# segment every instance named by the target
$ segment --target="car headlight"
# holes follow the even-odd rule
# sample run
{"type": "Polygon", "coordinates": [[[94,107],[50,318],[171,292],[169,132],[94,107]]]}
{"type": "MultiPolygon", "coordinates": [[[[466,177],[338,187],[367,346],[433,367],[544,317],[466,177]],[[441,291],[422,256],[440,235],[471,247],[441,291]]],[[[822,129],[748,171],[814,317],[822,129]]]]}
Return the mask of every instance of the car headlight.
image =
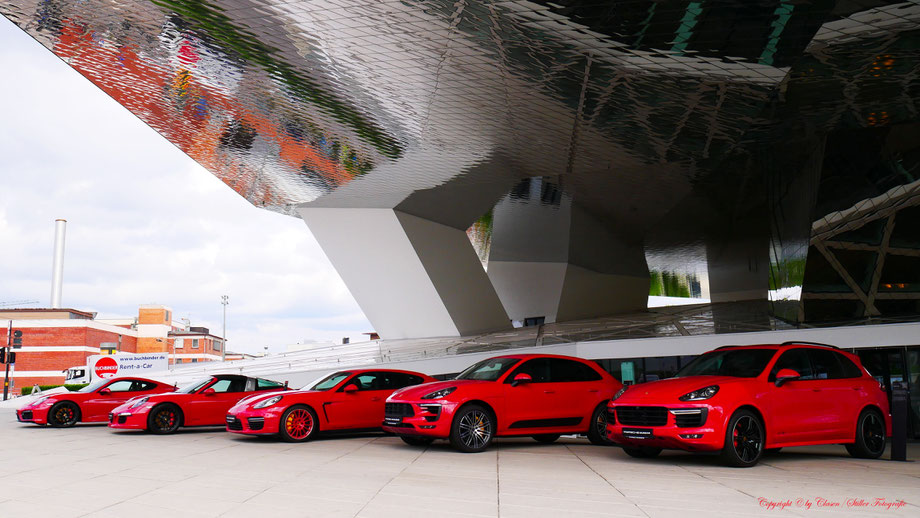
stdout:
{"type": "Polygon", "coordinates": [[[447,388],[441,389],[437,391],[427,394],[421,398],[426,400],[431,399],[440,399],[446,396],[455,391],[457,387],[449,387],[447,388]]]}
{"type": "Polygon", "coordinates": [[[279,402],[282,398],[282,396],[277,396],[267,399],[253,405],[253,408],[259,409],[267,407],[275,404],[279,402]]]}
{"type": "Polygon", "coordinates": [[[149,396],[145,397],[143,397],[132,401],[132,403],[130,407],[129,408],[133,409],[141,406],[149,400],[149,396]]]}
{"type": "Polygon", "coordinates": [[[623,395],[627,390],[628,386],[623,386],[619,391],[615,393],[615,395],[611,398],[611,402],[617,399],[623,395]]]}
{"type": "Polygon", "coordinates": [[[719,385],[712,385],[686,394],[680,397],[679,400],[684,401],[693,401],[706,400],[712,398],[719,390],[719,385]]]}

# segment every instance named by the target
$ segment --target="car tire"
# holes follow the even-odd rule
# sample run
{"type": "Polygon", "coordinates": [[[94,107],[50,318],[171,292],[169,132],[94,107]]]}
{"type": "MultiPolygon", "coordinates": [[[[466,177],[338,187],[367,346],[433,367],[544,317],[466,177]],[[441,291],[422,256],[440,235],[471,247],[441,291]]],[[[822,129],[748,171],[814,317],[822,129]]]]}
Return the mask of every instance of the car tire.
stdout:
{"type": "Polygon", "coordinates": [[[305,442],[310,440],[315,437],[319,429],[319,425],[317,415],[313,409],[304,405],[294,405],[286,410],[282,415],[279,425],[279,434],[282,439],[287,442],[305,442]]]}
{"type": "Polygon", "coordinates": [[[627,446],[623,446],[623,449],[626,454],[632,457],[639,458],[653,458],[658,456],[662,452],[662,448],[646,446],[635,447],[627,446]]]}
{"type": "Polygon", "coordinates": [[[857,421],[855,442],[845,446],[849,454],[855,458],[874,459],[879,458],[884,453],[887,441],[887,437],[884,420],[881,414],[877,410],[871,409],[866,409],[861,412],[857,421]]]}
{"type": "Polygon", "coordinates": [[[559,434],[538,434],[531,437],[538,442],[543,443],[552,443],[559,439],[561,435],[559,434]]]}
{"type": "Polygon", "coordinates": [[[607,429],[607,401],[604,401],[596,407],[591,417],[591,425],[588,431],[587,436],[590,442],[595,445],[613,446],[615,443],[608,438],[607,429]]]}
{"type": "Polygon", "coordinates": [[[764,452],[765,436],[765,429],[759,417],[754,412],[744,409],[740,409],[734,413],[728,421],[724,443],[721,455],[723,461],[726,465],[734,467],[751,467],[757,464],[764,452]]]}
{"type": "Polygon", "coordinates": [[[473,404],[462,407],[455,415],[451,426],[450,441],[454,448],[466,453],[474,453],[484,451],[490,444],[494,436],[496,426],[495,417],[489,409],[479,405],[473,404]]]}
{"type": "Polygon", "coordinates": [[[401,440],[408,445],[417,447],[430,445],[434,440],[433,438],[425,437],[411,436],[399,435],[401,440]]]}
{"type": "Polygon", "coordinates": [[[183,418],[182,413],[177,405],[170,403],[164,403],[154,407],[148,414],[147,425],[147,430],[152,433],[162,435],[174,433],[182,424],[183,418]]]}
{"type": "Polygon", "coordinates": [[[52,427],[61,428],[72,427],[80,420],[80,411],[78,406],[74,403],[70,401],[61,401],[52,406],[48,413],[47,423],[52,427]]]}

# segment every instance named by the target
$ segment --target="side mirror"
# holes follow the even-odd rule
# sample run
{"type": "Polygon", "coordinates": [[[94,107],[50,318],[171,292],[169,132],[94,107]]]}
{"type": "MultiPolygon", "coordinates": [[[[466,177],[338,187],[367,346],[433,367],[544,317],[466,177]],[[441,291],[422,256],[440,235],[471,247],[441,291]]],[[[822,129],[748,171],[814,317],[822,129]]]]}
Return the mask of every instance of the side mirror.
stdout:
{"type": "Polygon", "coordinates": [[[105,395],[109,395],[111,394],[111,390],[108,388],[103,388],[98,391],[98,394],[105,396],[105,395]]]}
{"type": "Polygon", "coordinates": [[[532,378],[529,374],[523,373],[518,373],[514,378],[511,384],[514,387],[523,384],[532,383],[532,378]]]}
{"type": "Polygon", "coordinates": [[[344,392],[349,393],[353,393],[358,391],[358,387],[354,384],[347,384],[343,389],[344,392]]]}
{"type": "Polygon", "coordinates": [[[793,381],[798,379],[801,377],[799,373],[792,369],[780,369],[776,375],[775,384],[778,388],[784,384],[789,381],[793,381]]]}
{"type": "Polygon", "coordinates": [[[208,388],[202,393],[206,396],[214,396],[216,393],[215,389],[211,388],[208,388]]]}

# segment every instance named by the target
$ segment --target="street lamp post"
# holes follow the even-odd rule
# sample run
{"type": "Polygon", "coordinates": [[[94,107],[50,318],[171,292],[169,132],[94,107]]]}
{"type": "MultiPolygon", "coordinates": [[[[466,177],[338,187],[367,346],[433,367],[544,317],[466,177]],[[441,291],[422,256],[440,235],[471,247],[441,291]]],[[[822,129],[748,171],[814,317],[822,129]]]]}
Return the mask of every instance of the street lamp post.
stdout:
{"type": "Polygon", "coordinates": [[[226,355],[227,342],[226,333],[226,314],[227,306],[229,303],[229,298],[226,294],[221,297],[221,303],[223,306],[223,324],[222,339],[223,341],[221,349],[222,353],[222,361],[225,361],[226,355]]]}

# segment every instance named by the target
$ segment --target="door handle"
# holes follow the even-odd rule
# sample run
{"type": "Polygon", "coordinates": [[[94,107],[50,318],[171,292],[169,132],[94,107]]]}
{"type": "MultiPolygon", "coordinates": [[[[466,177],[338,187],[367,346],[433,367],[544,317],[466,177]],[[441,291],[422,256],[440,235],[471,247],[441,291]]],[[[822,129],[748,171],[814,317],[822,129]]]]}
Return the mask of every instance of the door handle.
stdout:
{"type": "Polygon", "coordinates": [[[374,401],[378,401],[381,399],[378,397],[373,397],[369,400],[374,401]]]}
{"type": "Polygon", "coordinates": [[[591,393],[596,393],[600,391],[597,389],[589,389],[588,392],[591,393]]]}
{"type": "Polygon", "coordinates": [[[544,390],[544,393],[548,394],[552,394],[556,392],[552,390],[544,390]]]}
{"type": "Polygon", "coordinates": [[[817,388],[815,388],[814,387],[813,392],[821,392],[821,389],[817,388]]]}

